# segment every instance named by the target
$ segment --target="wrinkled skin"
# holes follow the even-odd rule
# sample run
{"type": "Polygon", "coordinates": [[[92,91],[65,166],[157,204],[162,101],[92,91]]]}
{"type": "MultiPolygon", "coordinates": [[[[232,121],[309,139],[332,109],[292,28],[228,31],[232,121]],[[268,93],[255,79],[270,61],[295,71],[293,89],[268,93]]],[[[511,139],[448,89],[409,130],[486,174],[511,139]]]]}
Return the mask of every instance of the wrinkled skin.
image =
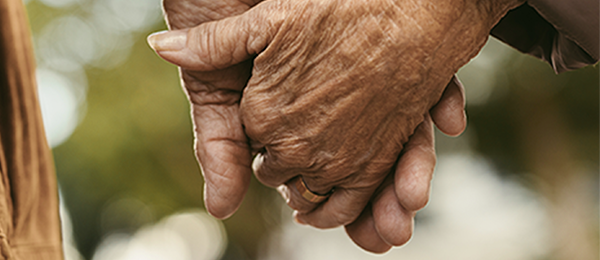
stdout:
{"type": "MultiPolygon", "coordinates": [[[[196,156],[200,163],[205,180],[204,198],[207,209],[214,216],[220,218],[227,218],[238,208],[247,190],[252,172],[250,167],[252,160],[250,148],[239,118],[239,103],[243,89],[246,85],[250,77],[252,66],[252,61],[248,60],[222,69],[206,70],[180,69],[182,84],[191,104],[192,116],[194,127],[196,156]]],[[[163,6],[166,20],[170,29],[190,28],[200,24],[242,14],[255,4],[251,1],[229,0],[163,0],[163,6]]]]}
{"type": "Polygon", "coordinates": [[[250,172],[251,150],[260,152],[255,164],[256,176],[269,186],[278,186],[301,174],[313,191],[322,192],[337,188],[330,199],[317,208],[294,195],[294,189],[281,189],[289,199],[290,206],[298,210],[297,220],[319,227],[346,225],[349,234],[357,244],[370,251],[382,252],[409,239],[415,211],[424,206],[427,197],[413,201],[406,194],[423,187],[428,196],[429,178],[426,173],[423,181],[411,181],[411,172],[425,172],[403,157],[418,156],[432,169],[435,157],[431,160],[433,144],[431,119],[427,116],[407,146],[395,172],[380,186],[394,165],[406,142],[432,106],[438,101],[446,84],[456,70],[478,52],[492,26],[505,11],[517,4],[508,1],[484,7],[467,1],[451,1],[436,4],[419,1],[283,1],[269,0],[247,11],[253,4],[230,1],[199,5],[200,1],[187,4],[165,1],[165,9],[172,28],[178,29],[203,24],[193,29],[176,32],[172,38],[184,40],[184,47],[179,43],[154,47],[162,57],[182,67],[182,78],[191,101],[197,142],[197,151],[207,183],[205,200],[209,211],[218,217],[226,217],[236,209],[246,189],[250,172]],[[385,233],[386,225],[404,230],[399,237],[385,233]],[[240,13],[244,14],[214,23],[202,23],[240,13]],[[251,59],[257,54],[250,79],[251,59]],[[385,217],[386,213],[398,213],[396,218],[385,217]],[[431,147],[423,152],[411,147],[431,147]],[[177,5],[186,7],[184,12],[177,12],[177,5]],[[369,200],[377,188],[376,196],[369,200]]]}

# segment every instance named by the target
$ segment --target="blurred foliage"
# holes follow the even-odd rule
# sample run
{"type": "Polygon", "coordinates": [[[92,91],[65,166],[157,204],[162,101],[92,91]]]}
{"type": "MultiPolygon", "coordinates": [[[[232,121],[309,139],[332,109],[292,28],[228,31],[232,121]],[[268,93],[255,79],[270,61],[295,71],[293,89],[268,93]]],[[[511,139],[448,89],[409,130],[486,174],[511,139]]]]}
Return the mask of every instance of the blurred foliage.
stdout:
{"type": "MultiPolygon", "coordinates": [[[[531,170],[528,166],[526,151],[524,146],[530,140],[524,140],[523,128],[526,121],[535,123],[542,114],[549,114],[553,113],[560,118],[552,128],[566,127],[567,137],[572,143],[575,153],[574,157],[589,164],[591,168],[598,169],[599,117],[599,70],[598,65],[556,75],[548,64],[535,58],[517,53],[512,56],[502,69],[505,72],[496,74],[495,86],[492,92],[492,96],[485,105],[467,105],[468,118],[470,131],[475,132],[476,138],[474,147],[492,160],[502,173],[523,173],[531,170]]],[[[538,134],[542,135],[554,129],[547,129],[538,134]]]]}
{"type": "MultiPolygon", "coordinates": [[[[83,256],[89,260],[102,237],[113,232],[133,232],[142,225],[154,222],[165,216],[186,208],[203,208],[203,183],[193,150],[193,136],[187,99],[180,87],[177,68],[161,60],[146,44],[146,36],[152,32],[166,29],[165,25],[161,23],[149,30],[134,35],[135,42],[129,57],[123,64],[108,70],[85,66],[88,83],[87,102],[81,123],[68,141],[54,149],[54,154],[61,194],[70,212],[77,245],[83,256]],[[128,209],[106,210],[115,207],[112,203],[124,198],[141,202],[128,209]]],[[[230,246],[224,257],[234,259],[254,258],[263,235],[279,223],[279,209],[270,214],[270,208],[279,206],[271,189],[267,189],[253,180],[251,190],[238,213],[224,222],[228,235],[230,246]]],[[[51,8],[33,0],[27,6],[34,36],[51,20],[62,15],[83,14],[92,1],[82,1],[77,5],[62,9],[51,8]]]]}
{"type": "Polygon", "coordinates": [[[99,218],[104,205],[110,200],[125,195],[137,198],[151,206],[157,218],[163,216],[183,207],[201,207],[202,189],[202,182],[193,156],[191,135],[186,102],[177,84],[178,80],[173,67],[151,60],[156,58],[150,49],[146,47],[143,38],[136,45],[130,59],[123,65],[111,71],[88,70],[89,90],[87,105],[87,114],[69,141],[54,150],[57,171],[64,199],[72,215],[76,237],[83,254],[89,256],[102,234],[113,230],[101,230],[99,218]]]}
{"type": "Polygon", "coordinates": [[[597,64],[581,69],[556,75],[548,65],[532,57],[520,54],[513,54],[491,80],[494,84],[490,97],[485,104],[468,105],[469,129],[472,139],[472,147],[485,156],[495,165],[501,175],[519,180],[544,197],[547,202],[546,207],[552,223],[550,228],[553,236],[551,259],[598,259],[598,244],[600,237],[598,222],[599,114],[599,69],[597,64]]]}

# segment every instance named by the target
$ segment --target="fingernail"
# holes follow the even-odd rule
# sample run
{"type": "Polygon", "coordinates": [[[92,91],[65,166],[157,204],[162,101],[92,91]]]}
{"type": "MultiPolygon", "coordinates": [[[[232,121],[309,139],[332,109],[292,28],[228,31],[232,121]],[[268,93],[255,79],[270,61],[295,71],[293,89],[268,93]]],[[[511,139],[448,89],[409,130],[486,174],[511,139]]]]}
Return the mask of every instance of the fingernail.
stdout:
{"type": "Polygon", "coordinates": [[[177,30],[175,31],[163,31],[152,34],[148,36],[147,40],[150,46],[156,51],[177,51],[185,48],[187,40],[187,30],[177,30]]]}
{"type": "Polygon", "coordinates": [[[294,221],[297,223],[302,225],[306,225],[306,222],[299,216],[299,212],[298,211],[294,211],[293,216],[294,221]]]}
{"type": "Polygon", "coordinates": [[[280,185],[277,189],[278,191],[286,202],[287,203],[289,203],[290,199],[290,194],[289,190],[286,185],[280,185]]]}

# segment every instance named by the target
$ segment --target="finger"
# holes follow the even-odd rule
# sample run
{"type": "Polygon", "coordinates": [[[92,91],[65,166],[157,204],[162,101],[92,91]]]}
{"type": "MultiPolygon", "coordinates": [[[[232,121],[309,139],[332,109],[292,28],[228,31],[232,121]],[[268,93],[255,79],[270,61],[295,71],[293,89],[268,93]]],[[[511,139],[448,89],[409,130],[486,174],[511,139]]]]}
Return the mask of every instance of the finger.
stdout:
{"type": "Polygon", "coordinates": [[[350,224],[345,226],[346,232],[353,242],[363,249],[370,252],[375,253],[384,253],[390,250],[392,246],[385,242],[379,235],[375,226],[374,218],[372,214],[371,205],[367,205],[367,206],[356,220],[350,224]]]}
{"type": "Polygon", "coordinates": [[[307,213],[315,209],[322,202],[311,201],[303,196],[302,192],[307,192],[308,189],[312,194],[316,193],[306,186],[309,186],[303,183],[303,179],[299,176],[292,179],[283,185],[280,185],[277,189],[288,205],[291,208],[295,210],[299,213],[307,213]]]}
{"type": "Polygon", "coordinates": [[[202,71],[208,71],[225,68],[234,65],[250,58],[264,49],[271,40],[278,27],[279,22],[283,20],[283,15],[272,15],[280,13],[271,9],[278,7],[268,1],[262,3],[240,15],[227,18],[221,20],[204,23],[189,29],[168,31],[153,34],[148,37],[148,42],[158,55],[169,62],[186,69],[202,71]]]}
{"type": "Polygon", "coordinates": [[[412,236],[414,223],[414,217],[415,213],[404,208],[399,202],[394,191],[394,185],[389,185],[383,189],[379,195],[373,201],[372,208],[373,218],[377,232],[382,240],[383,240],[388,244],[395,246],[400,246],[408,242],[412,236]]]}
{"type": "Polygon", "coordinates": [[[429,197],[430,184],[432,177],[436,161],[434,142],[433,124],[429,115],[426,115],[424,120],[417,128],[414,134],[406,145],[396,167],[395,174],[395,189],[398,200],[403,207],[411,211],[415,211],[421,209],[427,204],[429,197]]]}
{"type": "Polygon", "coordinates": [[[430,111],[433,120],[440,131],[450,136],[458,136],[466,129],[466,115],[464,110],[465,104],[464,86],[463,86],[456,76],[454,76],[445,90],[440,100],[430,111]]]}
{"type": "Polygon", "coordinates": [[[255,175],[260,182],[268,186],[273,187],[277,187],[289,181],[294,177],[298,175],[298,173],[294,171],[278,165],[274,158],[271,155],[267,149],[263,152],[258,154],[254,159],[252,166],[255,175]]]}
{"type": "MultiPolygon", "coordinates": [[[[346,225],[355,221],[367,204],[376,187],[358,188],[348,189],[336,187],[335,191],[331,195],[328,200],[324,202],[311,212],[298,214],[297,219],[304,223],[311,225],[318,228],[333,228],[342,225],[346,225]]],[[[304,199],[301,197],[294,197],[295,193],[292,193],[291,201],[304,199]]]]}
{"type": "Polygon", "coordinates": [[[218,218],[227,218],[237,210],[248,188],[251,175],[251,154],[239,118],[239,107],[235,105],[230,106],[220,105],[194,105],[192,109],[196,136],[196,154],[201,166],[205,181],[204,199],[208,212],[218,218]]]}

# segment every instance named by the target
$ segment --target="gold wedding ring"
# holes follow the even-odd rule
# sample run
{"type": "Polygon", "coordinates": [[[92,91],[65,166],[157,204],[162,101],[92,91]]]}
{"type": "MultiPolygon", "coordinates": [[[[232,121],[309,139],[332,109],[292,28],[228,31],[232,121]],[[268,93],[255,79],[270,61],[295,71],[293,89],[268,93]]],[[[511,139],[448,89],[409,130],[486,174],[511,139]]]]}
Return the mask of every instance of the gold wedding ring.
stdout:
{"type": "Polygon", "coordinates": [[[303,198],[310,202],[315,203],[319,203],[325,200],[333,193],[334,189],[330,190],[329,192],[325,194],[321,194],[313,192],[308,188],[302,176],[299,176],[299,180],[296,181],[296,187],[299,192],[303,198]]]}

